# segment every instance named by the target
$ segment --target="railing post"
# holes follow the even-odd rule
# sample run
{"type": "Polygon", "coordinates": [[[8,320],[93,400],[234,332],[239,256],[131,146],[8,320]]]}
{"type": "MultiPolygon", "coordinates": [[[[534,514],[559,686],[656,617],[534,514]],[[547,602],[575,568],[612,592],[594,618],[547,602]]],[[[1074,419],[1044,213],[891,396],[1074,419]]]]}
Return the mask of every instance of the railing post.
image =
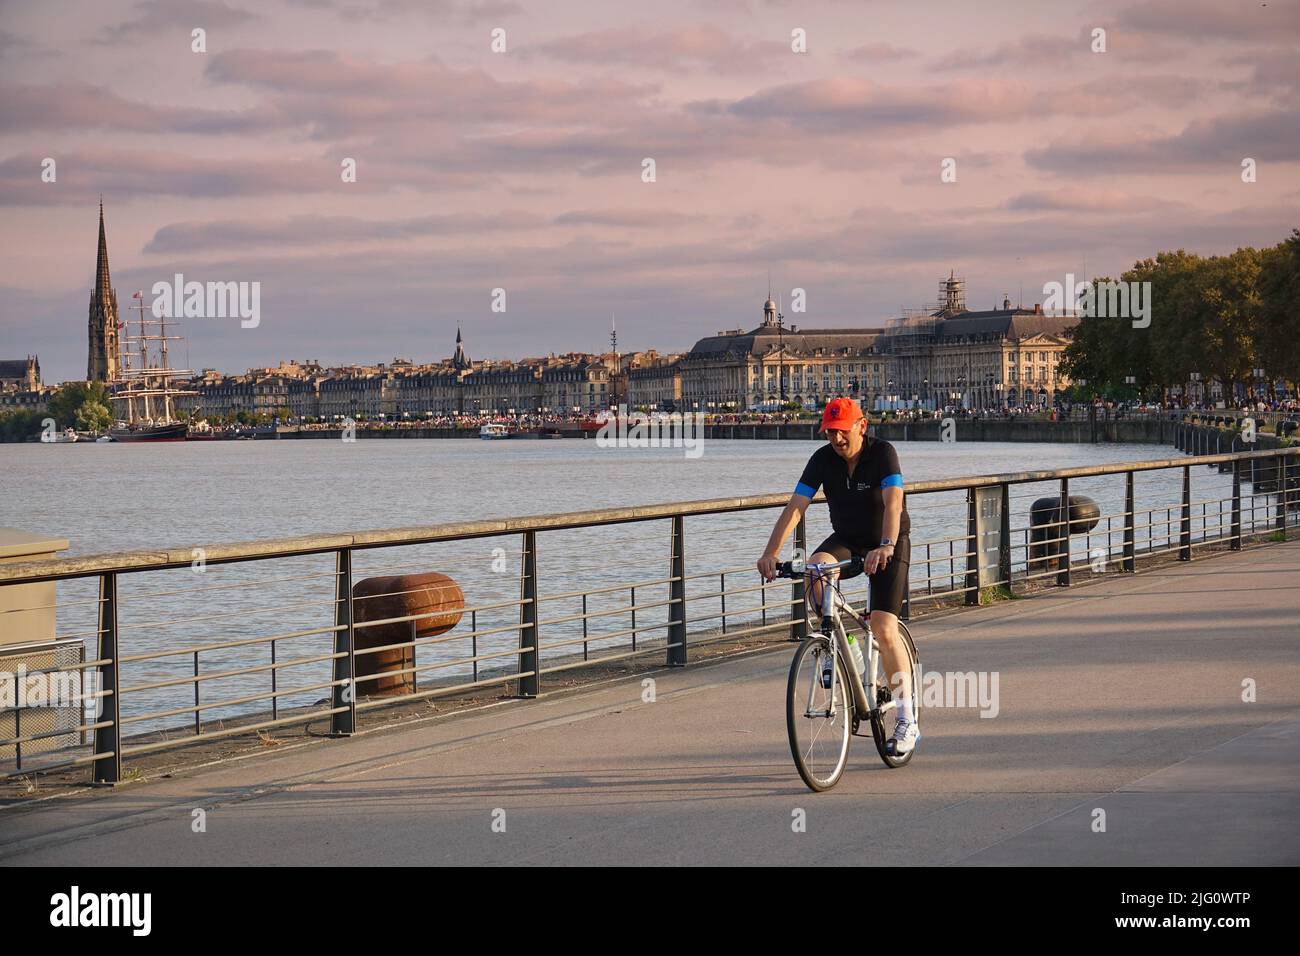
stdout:
{"type": "Polygon", "coordinates": [[[723,634],[727,633],[726,594],[726,571],[720,572],[720,593],[721,629],[723,634]]]}
{"type": "Polygon", "coordinates": [[[1057,585],[1067,587],[1071,585],[1071,569],[1070,562],[1071,540],[1071,530],[1068,478],[1063,478],[1060,482],[1060,506],[1058,512],[1062,523],[1058,527],[1056,546],[1061,549],[1058,556],[1058,566],[1057,585]]]}
{"type": "Polygon", "coordinates": [[[523,697],[537,697],[540,692],[537,586],[536,531],[524,531],[522,535],[520,624],[518,671],[520,675],[531,672],[519,678],[519,695],[523,697]]]}
{"type": "MultiPolygon", "coordinates": [[[[795,641],[802,641],[807,636],[807,617],[805,607],[805,599],[806,579],[804,574],[794,575],[792,583],[792,594],[790,640],[795,641]]],[[[794,540],[796,552],[806,562],[806,526],[804,516],[801,516],[796,526],[794,540]]]]}
{"type": "Polygon", "coordinates": [[[355,732],[356,722],[355,641],[351,548],[340,548],[336,553],[336,585],[334,651],[336,656],[334,660],[332,708],[346,708],[331,714],[331,734],[335,736],[350,736],[355,732]]]}
{"type": "Polygon", "coordinates": [[[967,513],[965,594],[964,604],[968,606],[978,606],[980,602],[979,573],[978,521],[975,488],[967,488],[967,513]]]}
{"type": "Polygon", "coordinates": [[[1275,457],[1274,473],[1277,477],[1277,505],[1276,526],[1283,542],[1287,540],[1286,528],[1287,480],[1287,469],[1288,457],[1280,454],[1275,457]]]}
{"type": "Polygon", "coordinates": [[[1231,519],[1231,540],[1230,549],[1234,551],[1242,550],[1241,501],[1241,463],[1239,459],[1235,459],[1232,463],[1232,496],[1231,519]]]}
{"type": "Polygon", "coordinates": [[[1011,535],[1010,505],[1009,484],[1003,483],[1001,487],[1001,506],[999,536],[999,579],[1004,581],[1008,594],[1013,593],[1012,582],[1011,535]]]}
{"type": "Polygon", "coordinates": [[[1130,573],[1135,572],[1135,477],[1133,472],[1129,470],[1126,474],[1125,489],[1125,516],[1123,554],[1123,570],[1130,573]]]}
{"type": "Polygon", "coordinates": [[[1180,526],[1180,547],[1178,561],[1191,561],[1191,491],[1190,466],[1184,465],[1183,470],[1183,487],[1180,526]]]}
{"type": "Polygon", "coordinates": [[[668,645],[666,662],[668,666],[683,666],[687,664],[685,588],[684,531],[684,516],[679,514],[671,518],[669,609],[668,645]]]}
{"type": "Polygon", "coordinates": [[[108,726],[95,729],[94,752],[97,756],[93,763],[93,782],[115,784],[122,780],[120,687],[117,572],[107,572],[99,575],[98,658],[106,663],[99,665],[99,688],[102,705],[97,722],[108,722],[108,726]]]}

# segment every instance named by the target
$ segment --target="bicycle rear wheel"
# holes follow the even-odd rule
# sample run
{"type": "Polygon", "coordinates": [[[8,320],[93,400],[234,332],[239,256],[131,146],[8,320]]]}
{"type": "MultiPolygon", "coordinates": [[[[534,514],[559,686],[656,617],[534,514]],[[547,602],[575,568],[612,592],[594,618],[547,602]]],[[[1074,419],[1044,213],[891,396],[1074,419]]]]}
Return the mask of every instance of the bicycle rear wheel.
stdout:
{"type": "MultiPolygon", "coordinates": [[[[901,756],[890,754],[887,747],[897,716],[896,707],[891,706],[893,699],[889,677],[885,672],[882,655],[876,654],[877,703],[871,718],[872,736],[881,759],[889,768],[899,768],[909,763],[914,753],[914,749],[901,756]]],[[[918,654],[913,640],[904,622],[898,621],[899,633],[908,652],[910,661],[912,696],[912,718],[919,732],[919,714],[921,707],[922,672],[918,654]]]]}
{"type": "Polygon", "coordinates": [[[810,789],[820,792],[833,787],[839,780],[846,766],[849,741],[851,737],[850,723],[853,716],[853,703],[842,656],[837,658],[831,689],[823,687],[821,677],[823,661],[831,652],[829,640],[818,633],[805,639],[797,650],[790,668],[787,690],[787,727],[792,756],[801,778],[810,789]]]}

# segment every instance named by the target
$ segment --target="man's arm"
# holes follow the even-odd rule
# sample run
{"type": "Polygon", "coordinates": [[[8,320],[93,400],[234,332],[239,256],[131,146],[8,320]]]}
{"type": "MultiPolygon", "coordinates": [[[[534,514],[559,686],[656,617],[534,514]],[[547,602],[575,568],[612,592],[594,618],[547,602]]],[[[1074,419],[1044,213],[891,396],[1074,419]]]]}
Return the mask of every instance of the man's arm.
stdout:
{"type": "Polygon", "coordinates": [[[758,567],[765,580],[770,580],[776,576],[776,560],[786,540],[805,512],[811,501],[810,497],[797,492],[792,495],[790,500],[778,518],[762,556],[758,563],[758,567]]]}
{"type": "Polygon", "coordinates": [[[822,459],[820,453],[814,453],[807,463],[790,499],[777,520],[767,545],[756,565],[765,580],[772,580],[776,574],[776,558],[791,532],[803,516],[822,482],[822,459]]]}

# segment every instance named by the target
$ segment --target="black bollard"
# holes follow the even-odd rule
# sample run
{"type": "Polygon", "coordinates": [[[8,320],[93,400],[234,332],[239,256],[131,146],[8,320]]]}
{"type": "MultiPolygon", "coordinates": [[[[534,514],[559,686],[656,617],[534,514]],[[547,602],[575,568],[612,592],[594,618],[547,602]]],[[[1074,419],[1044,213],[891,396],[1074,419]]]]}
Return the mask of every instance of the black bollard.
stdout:
{"type": "MultiPolygon", "coordinates": [[[[1065,540],[1065,519],[1061,513],[1061,496],[1039,498],[1032,504],[1030,519],[1030,541],[1028,571],[1030,576],[1055,570],[1059,565],[1059,559],[1067,544],[1065,540]]],[[[1069,499],[1069,531],[1071,535],[1083,534],[1096,527],[1100,519],[1100,508],[1094,500],[1085,496],[1071,495],[1069,499]]]]}

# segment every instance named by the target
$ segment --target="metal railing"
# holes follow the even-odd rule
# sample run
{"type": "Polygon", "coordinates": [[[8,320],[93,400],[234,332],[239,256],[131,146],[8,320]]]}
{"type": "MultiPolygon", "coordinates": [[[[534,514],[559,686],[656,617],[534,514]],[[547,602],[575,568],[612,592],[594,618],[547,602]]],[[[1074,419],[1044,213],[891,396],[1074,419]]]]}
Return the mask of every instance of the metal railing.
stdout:
{"type": "MultiPolygon", "coordinates": [[[[335,737],[353,734],[365,712],[407,701],[460,695],[513,684],[519,697],[537,697],[563,671],[661,655],[667,666],[687,665],[692,648],[750,638],[800,638],[806,631],[802,581],[761,582],[754,565],[773,522],[747,513],[782,508],[788,494],[719,499],[205,547],[199,569],[191,547],[0,565],[0,587],[55,581],[63,588],[94,589],[55,603],[60,618],[85,616],[88,627],[57,636],[93,640],[83,661],[50,671],[95,671],[102,711],[75,729],[92,735],[91,744],[24,757],[22,749],[52,733],[18,733],[0,740],[0,753],[16,752],[12,768],[0,761],[0,777],[90,767],[94,782],[120,782],[126,759],[200,742],[319,722],[335,737]],[[357,603],[385,595],[355,596],[353,584],[364,575],[433,569],[459,573],[466,602],[451,630],[419,637],[419,624],[447,609],[359,622],[357,603]],[[410,623],[410,638],[370,647],[357,640],[370,627],[410,623]],[[359,659],[400,650],[404,665],[359,677],[359,659]],[[369,681],[409,676],[409,692],[392,698],[367,693],[369,681]],[[667,564],[655,573],[645,558],[667,543],[667,564]],[[178,586],[174,576],[202,570],[203,583],[178,586]],[[427,549],[469,548],[470,562],[427,549]],[[478,573],[490,556],[496,574],[478,573]],[[391,563],[365,568],[371,556],[391,563]],[[688,527],[696,559],[688,562],[688,527]]],[[[1225,541],[1233,550],[1262,533],[1284,540],[1300,520],[1300,448],[914,482],[906,490],[913,537],[910,588],[904,615],[926,600],[979,604],[986,588],[1023,589],[1042,579],[1067,587],[1083,569],[1134,571],[1139,562],[1171,553],[1190,561],[1196,549],[1225,541]],[[1028,520],[1030,498],[1095,494],[1102,506],[1095,528],[1079,531],[1066,517],[1033,526],[1028,520]],[[975,503],[990,495],[999,503],[995,571],[975,503]]],[[[794,546],[808,552],[808,521],[824,518],[824,495],[795,530],[794,546]]],[[[843,585],[849,599],[866,595],[865,578],[843,585]]]]}

